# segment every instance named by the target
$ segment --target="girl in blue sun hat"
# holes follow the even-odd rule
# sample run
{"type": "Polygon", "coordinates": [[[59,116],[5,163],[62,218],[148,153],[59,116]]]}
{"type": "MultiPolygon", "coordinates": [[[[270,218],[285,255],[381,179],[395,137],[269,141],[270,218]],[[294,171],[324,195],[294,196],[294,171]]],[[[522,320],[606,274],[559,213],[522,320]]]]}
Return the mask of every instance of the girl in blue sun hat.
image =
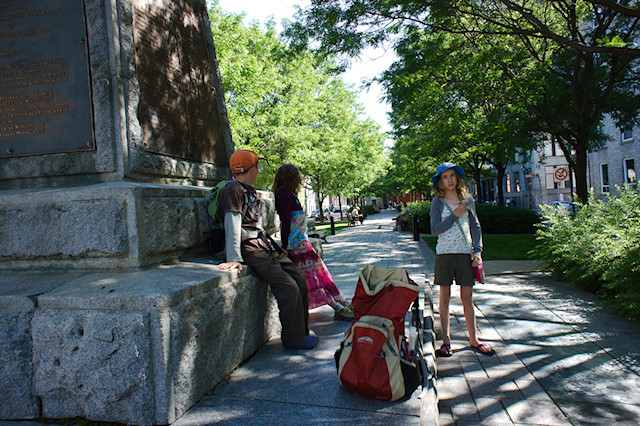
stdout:
{"type": "Polygon", "coordinates": [[[437,166],[435,174],[432,178],[435,195],[431,205],[430,215],[431,231],[437,237],[434,283],[440,287],[439,309],[443,343],[438,352],[438,356],[447,357],[452,355],[450,332],[450,315],[449,308],[453,279],[459,286],[469,338],[469,345],[475,350],[486,355],[493,355],[494,351],[488,344],[482,343],[477,339],[476,320],[473,302],[474,266],[481,265],[482,238],[480,225],[477,216],[473,199],[469,193],[464,181],[464,173],[461,167],[449,162],[445,162],[437,166]]]}

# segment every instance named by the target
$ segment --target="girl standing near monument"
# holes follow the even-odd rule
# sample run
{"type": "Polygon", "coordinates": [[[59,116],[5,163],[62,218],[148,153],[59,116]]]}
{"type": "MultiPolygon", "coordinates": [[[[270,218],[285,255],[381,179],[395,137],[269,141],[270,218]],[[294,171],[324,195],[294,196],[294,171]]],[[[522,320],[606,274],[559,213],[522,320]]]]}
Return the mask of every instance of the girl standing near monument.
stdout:
{"type": "Polygon", "coordinates": [[[451,296],[451,286],[454,279],[460,287],[460,293],[468,332],[469,344],[474,350],[486,355],[493,355],[494,351],[488,344],[482,343],[477,339],[476,320],[473,302],[474,267],[482,264],[482,235],[473,200],[468,191],[464,182],[464,172],[460,166],[445,162],[438,166],[432,180],[435,194],[430,211],[431,232],[437,237],[434,283],[440,287],[439,312],[443,343],[438,352],[438,356],[447,357],[452,356],[450,333],[449,329],[450,323],[449,305],[451,296]]]}
{"type": "Polygon", "coordinates": [[[335,310],[334,319],[350,321],[354,319],[353,309],[347,302],[336,286],[326,266],[313,248],[308,239],[306,216],[300,202],[296,196],[302,182],[302,178],[298,169],[293,164],[284,164],[277,170],[274,181],[273,188],[276,209],[281,221],[281,244],[290,259],[297,265],[307,282],[309,297],[309,309],[328,304],[335,310]]]}

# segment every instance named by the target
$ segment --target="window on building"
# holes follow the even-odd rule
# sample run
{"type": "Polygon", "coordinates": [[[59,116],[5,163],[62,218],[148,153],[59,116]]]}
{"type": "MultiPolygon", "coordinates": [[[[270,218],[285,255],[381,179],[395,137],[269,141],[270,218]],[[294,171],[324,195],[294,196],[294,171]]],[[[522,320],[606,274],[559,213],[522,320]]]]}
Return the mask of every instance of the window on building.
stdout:
{"type": "Polygon", "coordinates": [[[507,193],[511,192],[511,179],[510,174],[506,174],[506,191],[507,193]]]}
{"type": "Polygon", "coordinates": [[[600,169],[601,167],[601,187],[602,193],[609,193],[610,191],[609,181],[608,164],[604,163],[606,164],[601,164],[600,169]]]}
{"type": "Polygon", "coordinates": [[[554,137],[551,141],[551,154],[552,156],[556,156],[557,155],[556,146],[556,142],[554,137]]]}
{"type": "Polygon", "coordinates": [[[628,184],[635,184],[637,181],[636,173],[635,168],[635,163],[634,159],[625,159],[624,162],[624,169],[625,183],[628,184]]]}
{"type": "Polygon", "coordinates": [[[516,176],[515,174],[515,183],[514,181],[515,191],[517,192],[521,192],[520,177],[519,173],[518,172],[516,176]]]}
{"type": "Polygon", "coordinates": [[[621,132],[621,136],[622,142],[628,142],[633,140],[633,129],[623,129],[621,132]]]}

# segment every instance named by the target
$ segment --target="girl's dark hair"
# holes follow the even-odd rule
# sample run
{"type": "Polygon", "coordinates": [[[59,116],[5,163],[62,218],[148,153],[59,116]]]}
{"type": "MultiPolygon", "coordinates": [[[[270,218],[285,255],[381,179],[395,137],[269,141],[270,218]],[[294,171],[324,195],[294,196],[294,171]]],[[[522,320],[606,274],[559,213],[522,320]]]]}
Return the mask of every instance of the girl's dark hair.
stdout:
{"type": "Polygon", "coordinates": [[[299,188],[302,182],[302,177],[297,167],[292,164],[283,164],[276,172],[272,189],[275,194],[287,190],[291,191],[292,193],[297,194],[299,188]]]}

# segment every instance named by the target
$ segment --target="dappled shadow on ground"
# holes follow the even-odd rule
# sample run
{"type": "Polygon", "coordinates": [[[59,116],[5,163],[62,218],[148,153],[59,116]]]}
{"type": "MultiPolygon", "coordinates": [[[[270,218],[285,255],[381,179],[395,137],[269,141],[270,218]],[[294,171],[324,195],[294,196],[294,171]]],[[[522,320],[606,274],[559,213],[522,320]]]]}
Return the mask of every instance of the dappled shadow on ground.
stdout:
{"type": "Polygon", "coordinates": [[[635,423],[640,420],[640,378],[638,366],[640,342],[640,327],[616,317],[602,308],[594,297],[553,281],[543,273],[490,276],[488,284],[475,286],[474,297],[477,306],[480,337],[496,349],[496,356],[489,357],[475,353],[468,346],[465,322],[457,291],[453,291],[451,325],[454,353],[452,357],[438,359],[439,374],[438,387],[442,425],[462,421],[494,423],[576,424],[581,423],[609,424],[618,422],[635,423]]]}
{"type": "Polygon", "coordinates": [[[408,417],[418,422],[420,410],[418,399],[390,402],[367,399],[344,390],[338,382],[334,353],[349,326],[350,322],[333,320],[333,310],[326,305],[310,311],[310,323],[313,330],[320,338],[319,346],[312,350],[293,350],[284,348],[279,339],[274,339],[266,344],[256,355],[233,373],[233,380],[217,388],[214,394],[198,406],[208,420],[214,419],[218,422],[252,424],[281,424],[283,418],[308,418],[299,416],[306,412],[309,417],[317,419],[320,412],[327,411],[323,418],[365,424],[368,417],[375,424],[388,424],[405,423],[408,417]],[[225,400],[243,398],[242,409],[233,412],[225,400]],[[277,417],[273,411],[281,407],[283,417],[277,417]],[[286,412],[293,409],[299,411],[294,415],[286,412]],[[252,412],[245,410],[246,406],[252,406],[252,412]],[[258,414],[266,417],[255,418],[258,414]]]}

